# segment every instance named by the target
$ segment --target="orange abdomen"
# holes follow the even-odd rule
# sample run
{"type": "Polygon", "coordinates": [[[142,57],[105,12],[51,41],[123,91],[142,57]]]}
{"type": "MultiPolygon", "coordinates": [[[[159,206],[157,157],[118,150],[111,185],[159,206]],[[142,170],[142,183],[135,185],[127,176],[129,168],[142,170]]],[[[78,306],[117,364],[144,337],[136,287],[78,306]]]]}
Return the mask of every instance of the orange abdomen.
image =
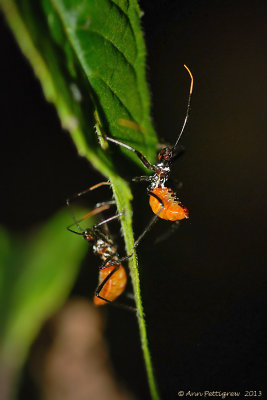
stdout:
{"type": "MultiPolygon", "coordinates": [[[[100,292],[99,295],[104,298],[110,301],[113,301],[122,294],[126,286],[127,280],[127,276],[124,268],[121,264],[119,268],[106,283],[100,292]]],[[[99,271],[99,285],[106,278],[115,267],[116,266],[112,265],[104,269],[99,271]]],[[[101,299],[95,295],[94,298],[94,305],[104,305],[108,303],[101,299]]]]}
{"type": "MultiPolygon", "coordinates": [[[[189,217],[189,212],[180,202],[176,197],[175,193],[171,189],[165,188],[156,188],[151,191],[156,195],[162,200],[163,204],[163,208],[158,216],[163,219],[173,221],[181,220],[189,217]]],[[[156,214],[159,212],[162,206],[158,199],[150,195],[149,201],[152,211],[156,214]]]]}

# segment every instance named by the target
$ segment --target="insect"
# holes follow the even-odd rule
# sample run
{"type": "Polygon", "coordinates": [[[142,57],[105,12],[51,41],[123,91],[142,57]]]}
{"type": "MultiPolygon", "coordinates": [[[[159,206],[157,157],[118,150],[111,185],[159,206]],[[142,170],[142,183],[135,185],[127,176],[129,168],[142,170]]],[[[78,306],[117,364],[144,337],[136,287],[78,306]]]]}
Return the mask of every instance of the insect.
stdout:
{"type": "MultiPolygon", "coordinates": [[[[99,284],[95,292],[94,299],[94,304],[98,306],[113,302],[115,300],[124,292],[127,282],[127,275],[124,266],[121,264],[132,256],[131,254],[120,259],[117,252],[117,248],[109,233],[108,226],[107,224],[113,220],[118,219],[123,215],[123,213],[119,213],[108,218],[91,227],[84,229],[80,226],[80,222],[94,215],[97,215],[110,208],[114,201],[107,201],[109,202],[98,203],[95,208],[84,216],[81,220],[77,221],[74,215],[72,214],[74,222],[66,228],[71,232],[82,236],[87,242],[92,244],[93,252],[101,258],[102,262],[99,268],[99,284]],[[71,229],[75,224],[79,230],[79,232],[71,229]]],[[[82,195],[103,185],[110,185],[110,182],[102,182],[94,186],[93,186],[86,190],[77,194],[70,199],[65,200],[69,208],[70,206],[70,201],[82,195]]]]}
{"type": "Polygon", "coordinates": [[[191,97],[193,89],[193,76],[189,68],[185,64],[184,66],[189,74],[191,81],[187,106],[185,119],[174,146],[170,147],[165,147],[158,153],[158,161],[154,166],[146,159],[142,153],[130,146],[118,140],[108,136],[104,136],[107,140],[125,148],[135,153],[146,168],[154,172],[152,175],[133,178],[135,182],[145,181],[150,182],[147,191],[149,198],[149,204],[155,216],[145,230],[140,236],[135,243],[135,248],[146,232],[151,228],[151,227],[158,217],[165,220],[174,221],[180,221],[189,217],[189,212],[187,208],[182,205],[176,193],[165,185],[169,178],[172,164],[177,155],[177,148],[187,122],[189,115],[191,101],[191,97]]]}

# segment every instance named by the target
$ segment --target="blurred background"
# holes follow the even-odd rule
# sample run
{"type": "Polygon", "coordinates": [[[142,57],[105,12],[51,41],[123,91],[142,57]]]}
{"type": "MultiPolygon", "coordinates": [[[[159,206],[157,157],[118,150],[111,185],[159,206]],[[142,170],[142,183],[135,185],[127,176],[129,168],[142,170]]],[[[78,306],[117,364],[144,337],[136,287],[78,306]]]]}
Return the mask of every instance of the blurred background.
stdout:
{"type": "MultiPolygon", "coordinates": [[[[161,220],[138,249],[144,306],[154,367],[163,399],[176,399],[178,390],[264,391],[266,372],[264,368],[266,329],[266,283],[267,279],[265,254],[266,200],[266,151],[267,144],[266,125],[267,61],[266,46],[267,24],[267,4],[262,1],[201,1],[141,0],[140,5],[144,12],[143,28],[148,49],[147,72],[152,98],[152,116],[161,141],[173,143],[184,119],[190,79],[183,67],[184,62],[192,69],[195,80],[190,119],[182,140],[186,150],[173,168],[173,176],[183,183],[180,198],[190,211],[190,219],[181,224],[176,233],[163,242],[154,244],[161,231],[170,225],[161,220]]],[[[45,101],[38,81],[34,78],[31,68],[22,55],[2,18],[1,23],[2,52],[1,69],[2,82],[1,97],[2,123],[1,166],[1,224],[14,234],[27,235],[63,207],[68,196],[98,182],[102,178],[84,159],[79,158],[68,134],[62,130],[55,109],[45,101]]],[[[107,306],[101,313],[104,320],[103,329],[115,379],[129,398],[145,399],[149,397],[135,317],[129,312],[107,306]]],[[[20,382],[19,399],[36,399],[40,394],[40,380],[33,372],[38,364],[43,378],[47,367],[47,355],[51,348],[46,326],[32,348],[20,382]]],[[[70,297],[91,298],[97,283],[96,259],[89,253],[82,265],[70,297]]],[[[139,233],[151,216],[145,186],[132,184],[135,196],[134,205],[135,232],[139,233]]],[[[128,179],[139,174],[137,167],[131,167],[128,179]]],[[[92,202],[97,201],[101,193],[93,195],[92,202]]]]}

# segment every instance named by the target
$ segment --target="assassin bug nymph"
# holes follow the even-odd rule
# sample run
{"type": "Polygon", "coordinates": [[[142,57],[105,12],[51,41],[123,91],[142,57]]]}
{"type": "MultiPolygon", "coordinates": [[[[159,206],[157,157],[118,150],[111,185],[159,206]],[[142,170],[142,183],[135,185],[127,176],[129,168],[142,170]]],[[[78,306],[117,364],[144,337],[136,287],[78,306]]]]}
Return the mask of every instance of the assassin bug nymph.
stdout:
{"type": "MultiPolygon", "coordinates": [[[[77,221],[72,212],[74,223],[68,226],[67,229],[71,232],[82,236],[87,242],[92,244],[94,254],[98,255],[102,259],[102,263],[99,268],[99,284],[95,292],[94,301],[95,305],[102,305],[113,302],[115,300],[124,292],[127,282],[127,275],[124,266],[121,264],[132,256],[131,254],[119,259],[116,246],[109,233],[108,224],[110,222],[121,217],[124,213],[120,213],[108,218],[89,228],[84,229],[80,226],[80,222],[94,215],[97,215],[110,208],[114,201],[106,201],[108,202],[98,203],[94,209],[83,217],[81,220],[77,221]],[[75,224],[79,230],[79,232],[71,229],[75,224]]],[[[84,191],[77,194],[70,199],[65,200],[69,208],[70,206],[70,202],[76,198],[81,196],[103,185],[110,185],[110,182],[102,182],[84,191]]],[[[130,306],[124,306],[128,309],[132,309],[130,306]]]]}
{"type": "Polygon", "coordinates": [[[142,153],[130,146],[118,140],[108,136],[104,136],[107,140],[125,148],[135,153],[146,168],[154,172],[152,176],[141,176],[132,179],[137,182],[144,181],[150,182],[147,191],[149,197],[149,201],[152,211],[156,214],[144,231],[139,237],[135,243],[135,248],[139,242],[148,231],[156,220],[159,217],[165,220],[174,221],[179,221],[189,217],[189,212],[182,204],[176,194],[173,190],[165,186],[166,182],[168,181],[171,170],[171,165],[177,155],[177,150],[178,144],[182,135],[188,119],[190,109],[192,90],[193,92],[193,76],[189,68],[185,65],[184,65],[190,76],[191,81],[187,106],[185,119],[174,146],[170,147],[165,147],[158,153],[158,161],[154,166],[146,159],[142,153]]]}

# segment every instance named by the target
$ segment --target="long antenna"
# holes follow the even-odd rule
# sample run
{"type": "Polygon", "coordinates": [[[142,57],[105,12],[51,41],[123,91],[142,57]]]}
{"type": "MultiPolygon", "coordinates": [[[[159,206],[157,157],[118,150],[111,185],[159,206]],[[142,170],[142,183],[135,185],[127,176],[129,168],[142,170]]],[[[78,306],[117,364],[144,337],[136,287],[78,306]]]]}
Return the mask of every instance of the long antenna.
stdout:
{"type": "MultiPolygon", "coordinates": [[[[68,207],[68,209],[71,215],[74,222],[74,223],[68,226],[67,229],[70,230],[70,228],[74,225],[76,225],[80,231],[80,233],[76,232],[74,233],[81,234],[82,236],[83,230],[80,225],[79,222],[80,221],[77,221],[73,212],[72,207],[70,204],[70,199],[68,199],[67,198],[66,203],[68,207]]],[[[72,232],[74,232],[73,230],[72,232]]]]}
{"type": "Polygon", "coordinates": [[[191,101],[191,97],[193,89],[193,76],[189,68],[184,64],[184,66],[188,72],[190,76],[191,80],[191,82],[189,94],[187,106],[186,114],[182,128],[179,134],[175,144],[173,147],[173,151],[177,146],[179,141],[182,135],[188,119],[189,115],[191,101]]]}
{"type": "MultiPolygon", "coordinates": [[[[84,231],[84,229],[82,229],[79,223],[87,219],[104,211],[110,208],[110,204],[102,205],[92,210],[82,217],[81,219],[77,220],[73,212],[69,199],[67,199],[66,202],[69,209],[71,215],[74,221],[74,223],[68,226],[67,229],[73,227],[71,226],[76,225],[82,234],[84,231]]],[[[100,225],[102,224],[101,222],[100,225]]],[[[77,233],[79,232],[74,232],[77,233]]]]}

